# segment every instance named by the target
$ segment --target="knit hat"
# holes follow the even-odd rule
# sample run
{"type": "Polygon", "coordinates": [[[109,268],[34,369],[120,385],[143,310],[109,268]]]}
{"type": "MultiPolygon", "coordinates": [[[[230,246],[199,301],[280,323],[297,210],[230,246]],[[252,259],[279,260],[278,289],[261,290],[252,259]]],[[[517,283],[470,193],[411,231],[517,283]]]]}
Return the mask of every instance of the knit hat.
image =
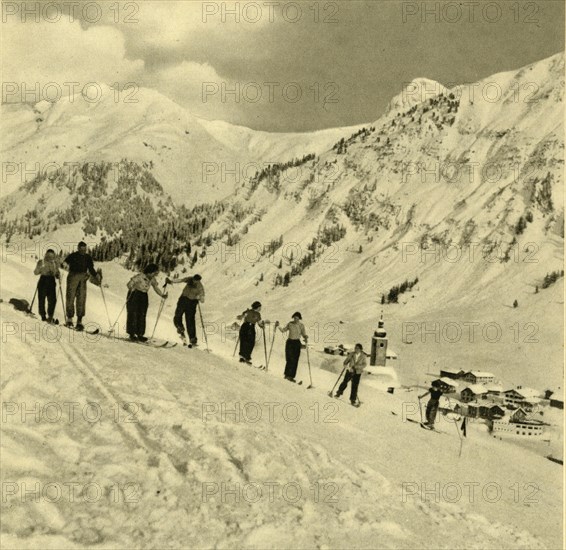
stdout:
{"type": "Polygon", "coordinates": [[[293,318],[297,317],[298,319],[302,320],[302,316],[300,312],[295,312],[292,316],[293,318]]]}

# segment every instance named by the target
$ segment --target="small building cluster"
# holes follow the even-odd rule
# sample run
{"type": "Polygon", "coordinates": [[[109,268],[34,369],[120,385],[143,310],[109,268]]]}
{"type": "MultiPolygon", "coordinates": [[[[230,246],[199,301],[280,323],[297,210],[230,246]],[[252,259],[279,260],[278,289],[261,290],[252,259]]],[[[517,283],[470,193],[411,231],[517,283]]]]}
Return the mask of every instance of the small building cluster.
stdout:
{"type": "Polygon", "coordinates": [[[496,383],[494,375],[490,372],[443,369],[440,373],[440,377],[433,381],[432,385],[441,388],[446,396],[442,399],[441,406],[443,412],[452,412],[468,418],[484,420],[488,425],[493,433],[507,434],[517,436],[541,436],[548,424],[539,419],[541,415],[538,410],[540,406],[550,406],[563,409],[563,399],[551,399],[549,395],[542,397],[537,390],[520,386],[504,390],[502,386],[496,383]]]}

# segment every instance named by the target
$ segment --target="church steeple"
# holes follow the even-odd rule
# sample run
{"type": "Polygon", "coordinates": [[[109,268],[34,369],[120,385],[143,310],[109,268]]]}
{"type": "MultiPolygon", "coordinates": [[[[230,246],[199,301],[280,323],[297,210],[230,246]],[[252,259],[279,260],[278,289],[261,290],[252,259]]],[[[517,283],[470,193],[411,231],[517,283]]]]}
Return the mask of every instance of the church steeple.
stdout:
{"type": "Polygon", "coordinates": [[[373,366],[386,366],[386,357],[388,341],[383,319],[383,310],[381,314],[377,329],[375,330],[372,338],[372,342],[370,364],[373,366]]]}

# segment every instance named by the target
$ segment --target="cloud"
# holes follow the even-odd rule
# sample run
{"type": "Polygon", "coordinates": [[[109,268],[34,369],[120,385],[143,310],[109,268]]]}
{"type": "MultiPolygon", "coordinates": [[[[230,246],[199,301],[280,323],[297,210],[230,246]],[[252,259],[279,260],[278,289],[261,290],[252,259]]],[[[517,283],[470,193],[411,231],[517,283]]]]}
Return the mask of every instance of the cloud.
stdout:
{"type": "Polygon", "coordinates": [[[56,23],[42,22],[33,22],[23,23],[11,20],[3,24],[3,33],[1,58],[4,83],[13,83],[19,87],[24,83],[28,89],[33,89],[37,82],[42,90],[48,83],[53,83],[65,90],[64,82],[78,82],[82,87],[89,82],[99,82],[111,85],[116,82],[123,84],[127,82],[136,82],[144,67],[144,61],[139,59],[131,60],[126,57],[124,38],[120,30],[116,28],[102,25],[83,29],[78,21],[72,22],[62,19],[56,23]]]}
{"type": "Polygon", "coordinates": [[[218,74],[214,67],[206,63],[199,63],[191,61],[184,61],[178,64],[161,69],[148,76],[148,86],[156,89],[186,107],[194,114],[212,119],[221,118],[233,110],[219,100],[213,101],[206,101],[203,92],[203,86],[209,86],[205,89],[215,89],[220,87],[221,83],[225,83],[229,87],[229,83],[218,74]]]}

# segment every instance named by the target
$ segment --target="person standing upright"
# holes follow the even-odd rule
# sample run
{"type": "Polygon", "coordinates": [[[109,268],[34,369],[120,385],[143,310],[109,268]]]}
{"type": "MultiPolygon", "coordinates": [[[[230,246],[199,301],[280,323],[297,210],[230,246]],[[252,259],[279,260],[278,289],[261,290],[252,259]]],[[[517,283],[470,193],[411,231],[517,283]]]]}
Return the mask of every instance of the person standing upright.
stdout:
{"type": "Polygon", "coordinates": [[[34,275],[40,275],[38,283],[38,309],[42,320],[51,323],[55,322],[53,318],[57,301],[56,286],[56,279],[60,278],[59,268],[56,261],[55,251],[49,248],[46,252],[43,260],[39,260],[34,271],[34,275]],[[45,306],[45,301],[47,301],[47,313],[45,306]]]}
{"type": "Polygon", "coordinates": [[[426,422],[424,422],[424,425],[433,430],[436,418],[440,403],[440,398],[443,394],[442,389],[433,383],[428,391],[419,397],[419,407],[420,405],[420,399],[424,398],[426,395],[430,394],[430,398],[427,404],[426,409],[426,422]]]}
{"type": "Polygon", "coordinates": [[[148,338],[144,336],[146,327],[146,318],[148,307],[148,292],[151,285],[156,293],[165,300],[168,296],[167,293],[160,290],[156,279],[159,269],[156,264],[149,264],[144,268],[143,273],[140,273],[131,278],[127,285],[128,289],[127,304],[127,330],[130,340],[134,341],[147,342],[148,338]]]}
{"type": "Polygon", "coordinates": [[[196,312],[199,302],[205,303],[205,291],[201,282],[202,278],[199,274],[198,274],[178,280],[165,279],[167,284],[174,284],[185,283],[185,286],[178,300],[173,321],[176,328],[184,343],[186,342],[185,327],[183,324],[183,316],[185,319],[186,327],[189,338],[189,347],[195,346],[199,343],[196,334],[196,325],[195,318],[196,312]]]}
{"type": "Polygon", "coordinates": [[[286,380],[295,382],[296,372],[298,367],[298,363],[301,351],[301,335],[307,344],[308,338],[302,319],[301,312],[295,312],[292,317],[292,320],[283,327],[279,326],[278,320],[275,325],[283,333],[288,332],[288,337],[286,343],[285,350],[286,362],[284,376],[286,380]]]}
{"type": "Polygon", "coordinates": [[[73,327],[73,319],[75,312],[75,301],[76,305],[77,322],[75,328],[80,331],[84,329],[82,320],[86,312],[87,284],[90,275],[93,283],[100,287],[102,279],[102,270],[95,271],[92,257],[87,252],[87,246],[85,242],[81,241],[78,245],[78,250],[72,253],[65,258],[63,264],[68,266],[69,271],[66,284],[66,326],[73,327]]]}
{"type": "Polygon", "coordinates": [[[250,365],[252,364],[251,356],[255,345],[255,324],[263,328],[265,326],[261,316],[261,309],[262,305],[258,300],[252,303],[251,307],[242,313],[238,318],[239,320],[243,320],[239,333],[240,349],[239,353],[240,357],[240,362],[246,363],[250,365]]]}
{"type": "Polygon", "coordinates": [[[357,396],[358,388],[361,376],[362,373],[367,364],[367,357],[363,351],[363,347],[361,343],[357,343],[353,352],[348,355],[343,364],[347,369],[344,379],[340,385],[336,394],[335,397],[340,397],[344,392],[349,382],[351,381],[350,398],[350,403],[354,406],[359,406],[357,396]]]}

